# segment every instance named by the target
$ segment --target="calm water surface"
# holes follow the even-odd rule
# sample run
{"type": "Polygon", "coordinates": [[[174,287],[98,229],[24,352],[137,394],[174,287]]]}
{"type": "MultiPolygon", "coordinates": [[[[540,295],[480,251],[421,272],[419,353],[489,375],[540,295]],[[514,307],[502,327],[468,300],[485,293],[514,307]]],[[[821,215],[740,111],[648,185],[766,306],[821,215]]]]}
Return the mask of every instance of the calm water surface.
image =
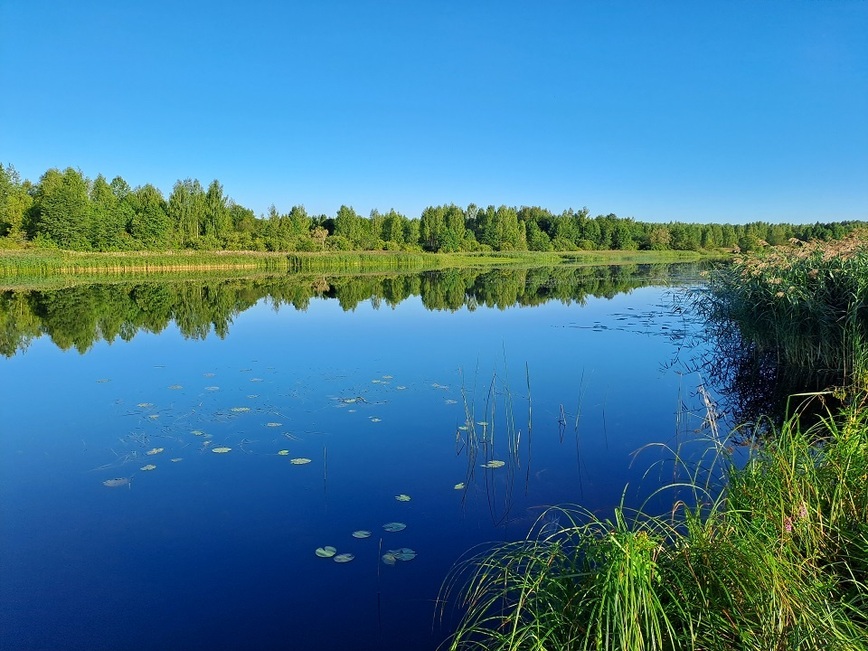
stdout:
{"type": "MultiPolygon", "coordinates": [[[[675,443],[695,426],[683,414],[699,406],[694,392],[702,380],[677,362],[696,327],[688,314],[672,308],[678,285],[696,280],[689,275],[639,279],[629,292],[497,307],[472,299],[456,309],[427,309],[431,301],[412,293],[401,301],[359,300],[348,306],[322,290],[300,308],[264,297],[211,333],[188,339],[174,323],[158,333],[125,328],[120,336],[62,350],[49,336],[32,336],[28,345],[0,359],[0,378],[3,448],[0,463],[0,633],[3,649],[269,649],[273,648],[434,649],[449,631],[437,614],[436,600],[443,578],[463,553],[482,542],[523,538],[546,505],[573,503],[607,514],[630,482],[626,499],[637,502],[666,478],[644,473],[660,453],[650,450],[635,459],[633,453],[650,442],[675,443]],[[399,547],[415,550],[416,558],[387,566],[380,555],[399,547]],[[355,557],[347,564],[316,556],[315,549],[328,545],[355,557]],[[382,529],[390,521],[407,524],[399,533],[382,529]],[[111,479],[130,480],[114,488],[102,484],[111,479]],[[369,538],[354,538],[358,529],[372,532],[369,538]]],[[[62,313],[74,318],[75,302],[65,301],[62,313]]]]}

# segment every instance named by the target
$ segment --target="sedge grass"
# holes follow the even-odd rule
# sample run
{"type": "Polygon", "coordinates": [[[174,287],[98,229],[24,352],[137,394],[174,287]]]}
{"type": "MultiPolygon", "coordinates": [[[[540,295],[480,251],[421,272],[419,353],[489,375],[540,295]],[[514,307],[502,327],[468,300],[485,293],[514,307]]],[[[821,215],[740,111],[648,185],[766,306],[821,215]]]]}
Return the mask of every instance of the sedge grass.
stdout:
{"type": "MultiPolygon", "coordinates": [[[[458,563],[444,585],[440,602],[457,608],[461,619],[447,644],[449,649],[616,649],[624,651],[691,649],[701,650],[868,649],[868,587],[868,412],[853,403],[842,411],[803,429],[797,413],[781,426],[768,444],[755,450],[742,468],[723,457],[705,465],[719,469],[719,483],[707,479],[708,468],[694,473],[696,503],[677,501],[670,514],[656,515],[616,507],[613,517],[605,519],[575,506],[558,510],[566,525],[541,537],[539,528],[522,541],[496,545],[458,563]]],[[[726,455],[726,446],[714,442],[712,456],[726,455]]]]}

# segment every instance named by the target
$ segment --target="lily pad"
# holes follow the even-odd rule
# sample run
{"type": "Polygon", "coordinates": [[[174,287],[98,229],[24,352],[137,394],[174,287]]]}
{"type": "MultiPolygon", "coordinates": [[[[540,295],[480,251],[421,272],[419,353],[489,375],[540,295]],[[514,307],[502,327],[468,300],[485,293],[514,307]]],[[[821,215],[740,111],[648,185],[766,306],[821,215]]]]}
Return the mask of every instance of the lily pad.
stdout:
{"type": "Polygon", "coordinates": [[[382,555],[382,560],[384,564],[391,566],[395,565],[397,559],[392,553],[388,552],[382,555]]]}
{"type": "Polygon", "coordinates": [[[372,532],[367,530],[357,530],[352,533],[352,537],[359,539],[364,539],[370,537],[372,534],[372,532]]]}
{"type": "Polygon", "coordinates": [[[179,462],[183,460],[183,458],[177,457],[175,458],[171,458],[170,461],[175,463],[179,462]]]}
{"type": "Polygon", "coordinates": [[[230,452],[232,448],[231,447],[227,447],[223,446],[225,447],[216,447],[212,448],[211,452],[221,454],[230,452]]]}
{"type": "Polygon", "coordinates": [[[153,464],[148,464],[146,465],[141,467],[140,470],[145,471],[151,471],[156,470],[157,466],[153,464]]]}
{"type": "Polygon", "coordinates": [[[460,482],[460,483],[455,484],[454,489],[457,490],[462,490],[465,488],[465,484],[464,482],[460,482]]]}
{"type": "Polygon", "coordinates": [[[130,483],[130,478],[124,477],[119,478],[113,478],[106,480],[102,482],[103,485],[109,487],[117,487],[128,486],[130,483]]]}
{"type": "Polygon", "coordinates": [[[303,465],[311,463],[311,459],[307,458],[299,457],[301,458],[294,458],[290,460],[290,463],[294,465],[303,465]]]}
{"type": "Polygon", "coordinates": [[[149,450],[146,453],[146,455],[151,456],[153,456],[160,453],[164,451],[164,448],[160,447],[156,447],[149,450]]]}
{"type": "Polygon", "coordinates": [[[409,495],[405,494],[400,494],[395,496],[395,499],[400,502],[408,502],[412,499],[409,495]]]}
{"type": "Polygon", "coordinates": [[[407,525],[403,523],[399,522],[391,522],[383,525],[383,529],[388,532],[399,532],[405,529],[407,525]]]}
{"type": "Polygon", "coordinates": [[[232,407],[229,411],[236,413],[242,413],[249,412],[251,408],[247,407],[232,407]]]}
{"type": "Polygon", "coordinates": [[[151,414],[147,417],[150,418],[148,419],[155,420],[159,418],[159,414],[151,414]]]}
{"type": "Polygon", "coordinates": [[[414,559],[417,555],[415,551],[409,548],[401,548],[397,549],[388,551],[389,554],[393,555],[396,560],[406,562],[414,559]]]}
{"type": "Polygon", "coordinates": [[[281,449],[283,450],[280,450],[276,453],[280,456],[288,456],[290,453],[290,451],[286,449],[281,449]]]}
{"type": "Polygon", "coordinates": [[[141,402],[137,404],[137,407],[142,408],[149,408],[154,406],[154,404],[149,402],[141,402]]]}
{"type": "Polygon", "coordinates": [[[335,556],[336,552],[336,548],[332,546],[323,546],[325,547],[320,547],[315,550],[315,554],[319,557],[324,558],[329,558],[335,556]]]}
{"type": "Polygon", "coordinates": [[[221,387],[217,386],[207,386],[206,388],[205,386],[205,390],[210,392],[219,391],[221,387]]]}
{"type": "Polygon", "coordinates": [[[278,427],[282,426],[282,423],[276,422],[268,422],[270,423],[266,423],[266,427],[278,427]]]}
{"type": "Polygon", "coordinates": [[[355,558],[354,554],[350,553],[342,553],[334,556],[333,560],[338,563],[346,563],[351,561],[355,558]]]}
{"type": "Polygon", "coordinates": [[[174,384],[167,387],[171,390],[178,390],[183,389],[183,386],[178,384],[174,384]]]}
{"type": "Polygon", "coordinates": [[[491,460],[485,464],[481,464],[481,467],[489,469],[493,469],[498,468],[505,466],[505,462],[501,460],[491,460]]]}

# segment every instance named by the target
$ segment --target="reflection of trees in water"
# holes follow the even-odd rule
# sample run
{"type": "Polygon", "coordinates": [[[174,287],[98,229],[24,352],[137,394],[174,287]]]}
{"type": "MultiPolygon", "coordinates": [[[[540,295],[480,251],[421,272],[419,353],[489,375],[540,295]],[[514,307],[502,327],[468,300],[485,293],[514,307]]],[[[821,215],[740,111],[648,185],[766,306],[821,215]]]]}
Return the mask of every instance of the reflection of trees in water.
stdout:
{"type": "Polygon", "coordinates": [[[551,301],[582,304],[590,297],[612,297],[641,286],[670,283],[674,276],[696,277],[697,265],[681,264],[574,267],[567,266],[512,269],[451,269],[414,273],[352,275],[304,274],[206,280],[178,280],[81,285],[53,290],[0,291],[0,353],[9,357],[27,346],[33,338],[47,334],[58,347],[86,352],[96,341],[130,340],[140,330],[159,334],[173,322],[185,337],[201,339],[212,333],[224,338],[234,318],[264,298],[276,308],[287,305],[304,312],[313,298],[335,299],[347,312],[368,301],[378,308],[383,302],[392,307],[416,295],[428,310],[450,310],[538,305],[551,301]]]}

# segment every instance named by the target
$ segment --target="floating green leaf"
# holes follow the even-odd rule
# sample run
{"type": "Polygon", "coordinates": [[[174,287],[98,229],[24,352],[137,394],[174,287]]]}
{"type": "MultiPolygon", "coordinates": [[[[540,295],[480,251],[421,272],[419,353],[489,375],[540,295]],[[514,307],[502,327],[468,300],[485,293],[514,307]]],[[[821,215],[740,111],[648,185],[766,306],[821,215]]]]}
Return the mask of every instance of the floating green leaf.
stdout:
{"type": "Polygon", "coordinates": [[[205,434],[205,432],[201,430],[192,430],[191,433],[196,436],[204,436],[205,434]]]}
{"type": "Polygon", "coordinates": [[[281,449],[283,450],[280,450],[276,453],[280,456],[287,456],[290,454],[289,450],[285,449],[281,449]]]}
{"type": "Polygon", "coordinates": [[[229,411],[236,413],[240,413],[249,412],[251,408],[247,407],[232,407],[229,411]]]}
{"type": "Polygon", "coordinates": [[[175,385],[170,385],[168,388],[171,390],[179,390],[183,388],[183,386],[178,384],[173,384],[175,385]]]}
{"type": "Polygon", "coordinates": [[[342,553],[334,556],[334,561],[338,563],[346,563],[351,561],[355,558],[353,553],[342,553]]]}
{"type": "Polygon", "coordinates": [[[411,497],[409,495],[405,494],[400,494],[395,496],[395,499],[400,502],[407,502],[411,501],[411,497]]]}
{"type": "Polygon", "coordinates": [[[175,457],[170,459],[171,462],[179,462],[183,460],[183,459],[179,457],[175,457]]]}
{"type": "Polygon", "coordinates": [[[140,468],[140,470],[145,471],[150,471],[155,470],[157,466],[153,464],[148,464],[140,468]]]}
{"type": "Polygon", "coordinates": [[[400,549],[390,550],[387,552],[392,555],[396,560],[401,561],[409,561],[414,559],[417,555],[415,551],[409,548],[398,548],[400,549]]]}
{"type": "Polygon", "coordinates": [[[164,448],[160,447],[156,447],[149,450],[146,453],[146,455],[151,456],[158,454],[164,451],[164,448]]]}
{"type": "Polygon", "coordinates": [[[283,424],[282,423],[276,422],[268,422],[267,424],[266,422],[266,427],[279,427],[283,424]]]}
{"type": "Polygon", "coordinates": [[[455,484],[454,489],[457,490],[462,490],[465,488],[465,484],[464,482],[460,482],[460,483],[455,484]]]}
{"type": "Polygon", "coordinates": [[[130,478],[123,477],[121,478],[114,478],[106,480],[102,482],[103,485],[109,487],[117,487],[126,486],[130,484],[130,478]]]}
{"type": "Polygon", "coordinates": [[[319,557],[324,558],[329,558],[335,556],[336,552],[336,548],[332,546],[323,546],[325,547],[320,547],[315,550],[315,554],[319,557]]]}
{"type": "Polygon", "coordinates": [[[204,390],[211,392],[217,391],[221,388],[218,386],[208,386],[204,388],[206,389],[204,390]]]}
{"type": "Polygon", "coordinates": [[[290,463],[294,465],[303,465],[311,463],[311,459],[307,458],[299,457],[301,458],[294,458],[290,460],[290,463]]]}
{"type": "Polygon", "coordinates": [[[215,447],[210,450],[214,453],[216,453],[221,454],[230,452],[232,448],[230,447],[215,447]]]}
{"type": "Polygon", "coordinates": [[[357,530],[352,533],[353,538],[364,539],[370,537],[372,534],[372,532],[367,530],[357,530]]]}
{"type": "Polygon", "coordinates": [[[491,460],[485,464],[481,464],[481,467],[489,469],[493,469],[503,467],[505,464],[505,462],[501,460],[491,460]]]}
{"type": "Polygon", "coordinates": [[[383,529],[388,532],[399,532],[405,529],[407,525],[403,523],[399,522],[391,522],[383,525],[383,529]]]}
{"type": "Polygon", "coordinates": [[[382,560],[384,564],[391,566],[395,565],[397,560],[392,553],[387,552],[382,555],[382,560]]]}

